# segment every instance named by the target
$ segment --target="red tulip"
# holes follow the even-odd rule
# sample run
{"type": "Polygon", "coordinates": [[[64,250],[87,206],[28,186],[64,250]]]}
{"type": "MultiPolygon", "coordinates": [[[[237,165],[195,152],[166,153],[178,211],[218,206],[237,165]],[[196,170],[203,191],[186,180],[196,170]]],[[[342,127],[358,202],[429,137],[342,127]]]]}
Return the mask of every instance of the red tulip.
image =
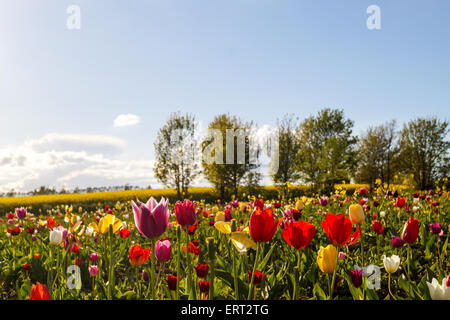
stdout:
{"type": "Polygon", "coordinates": [[[399,208],[403,208],[406,202],[406,197],[402,198],[401,197],[397,197],[396,204],[397,207],[399,208]]]}
{"type": "Polygon", "coordinates": [[[177,286],[177,282],[180,278],[181,280],[181,274],[179,277],[172,275],[168,275],[168,278],[166,279],[168,286],[169,289],[173,291],[175,291],[177,286]]]}
{"type": "Polygon", "coordinates": [[[252,238],[255,242],[266,242],[270,241],[273,237],[282,219],[281,218],[277,220],[274,218],[272,208],[266,208],[265,210],[261,210],[258,206],[250,217],[249,227],[249,231],[252,238]]]}
{"type": "Polygon", "coordinates": [[[199,281],[199,288],[201,293],[207,293],[209,292],[210,282],[206,281],[199,281]]]}
{"type": "Polygon", "coordinates": [[[33,284],[30,293],[30,300],[51,300],[51,296],[49,291],[47,287],[44,285],[38,282],[35,284],[33,284]]]}
{"type": "Polygon", "coordinates": [[[373,231],[380,235],[383,234],[384,230],[384,227],[379,220],[374,220],[372,224],[372,227],[373,231]]]}
{"type": "Polygon", "coordinates": [[[208,264],[200,264],[195,267],[196,273],[199,278],[206,278],[206,277],[208,274],[208,264]]]}
{"type": "MultiPolygon", "coordinates": [[[[262,271],[256,270],[255,273],[254,282],[254,286],[258,286],[262,281],[264,277],[267,275],[260,272],[262,271]]],[[[252,273],[252,271],[248,271],[248,279],[249,283],[251,283],[252,273]]]]}
{"type": "Polygon", "coordinates": [[[311,223],[301,220],[296,222],[288,221],[284,222],[284,228],[282,231],[282,235],[284,239],[289,245],[293,247],[297,250],[304,249],[308,246],[315,234],[315,226],[311,223]]]}
{"type": "Polygon", "coordinates": [[[352,233],[352,224],[349,218],[346,217],[343,213],[335,215],[331,213],[327,213],[324,221],[322,221],[322,226],[330,241],[334,245],[339,245],[343,246],[350,240],[352,233]]]}
{"type": "Polygon", "coordinates": [[[119,233],[120,237],[123,238],[127,238],[131,233],[131,231],[126,228],[124,228],[120,230],[119,233]]]}
{"type": "Polygon", "coordinates": [[[412,217],[410,217],[405,224],[402,233],[402,237],[401,237],[404,242],[411,243],[415,242],[417,239],[419,231],[419,220],[412,217]]]}
{"type": "Polygon", "coordinates": [[[47,225],[49,229],[53,229],[55,227],[56,221],[51,217],[49,217],[47,221],[47,225]]]}

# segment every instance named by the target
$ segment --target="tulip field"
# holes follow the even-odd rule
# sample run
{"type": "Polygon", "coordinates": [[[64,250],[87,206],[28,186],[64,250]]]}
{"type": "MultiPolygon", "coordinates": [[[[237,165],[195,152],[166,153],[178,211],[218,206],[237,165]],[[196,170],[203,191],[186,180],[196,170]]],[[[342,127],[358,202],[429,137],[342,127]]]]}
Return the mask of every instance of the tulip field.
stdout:
{"type": "Polygon", "coordinates": [[[91,209],[62,204],[38,213],[31,207],[19,207],[9,212],[2,212],[0,223],[0,289],[2,299],[39,300],[79,299],[83,300],[126,299],[179,300],[450,300],[450,265],[448,257],[450,199],[446,189],[423,191],[406,190],[392,191],[360,189],[351,194],[340,188],[330,194],[284,200],[248,196],[226,202],[183,201],[171,202],[165,197],[145,199],[130,199],[91,209]]]}

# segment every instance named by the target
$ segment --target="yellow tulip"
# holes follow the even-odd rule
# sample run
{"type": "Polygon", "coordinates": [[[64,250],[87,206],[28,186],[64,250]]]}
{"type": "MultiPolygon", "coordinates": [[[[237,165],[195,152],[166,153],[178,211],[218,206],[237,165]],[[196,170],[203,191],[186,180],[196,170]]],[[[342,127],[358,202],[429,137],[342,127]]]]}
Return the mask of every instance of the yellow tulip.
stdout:
{"type": "Polygon", "coordinates": [[[336,267],[336,256],[337,252],[336,248],[332,245],[331,244],[326,247],[325,248],[321,246],[319,251],[318,253],[317,262],[322,272],[327,273],[333,273],[336,267]]]}
{"type": "Polygon", "coordinates": [[[349,217],[352,224],[360,224],[365,221],[364,211],[361,205],[359,204],[351,204],[349,208],[349,217]]]}
{"type": "Polygon", "coordinates": [[[219,209],[217,206],[214,206],[214,208],[213,206],[211,210],[213,214],[217,213],[219,209]]]}
{"type": "Polygon", "coordinates": [[[226,234],[230,234],[231,232],[231,222],[220,221],[216,221],[214,225],[216,229],[222,233],[226,234]]]}
{"type": "Polygon", "coordinates": [[[304,204],[302,200],[299,200],[297,201],[295,207],[296,205],[296,210],[300,211],[303,210],[304,206],[304,204]]]}
{"type": "Polygon", "coordinates": [[[257,246],[257,244],[249,237],[248,232],[245,232],[245,230],[241,232],[232,232],[231,236],[231,240],[233,244],[239,253],[245,253],[248,249],[252,249],[256,250],[257,246]]]}
{"type": "Polygon", "coordinates": [[[217,212],[217,213],[215,217],[215,222],[217,222],[221,221],[225,222],[225,216],[224,212],[220,211],[222,212],[217,212]]]}
{"type": "Polygon", "coordinates": [[[108,233],[109,229],[109,226],[112,225],[113,233],[117,232],[121,226],[122,225],[122,221],[114,216],[115,215],[108,214],[99,221],[98,225],[94,222],[92,222],[89,226],[99,233],[104,234],[108,233]]]}

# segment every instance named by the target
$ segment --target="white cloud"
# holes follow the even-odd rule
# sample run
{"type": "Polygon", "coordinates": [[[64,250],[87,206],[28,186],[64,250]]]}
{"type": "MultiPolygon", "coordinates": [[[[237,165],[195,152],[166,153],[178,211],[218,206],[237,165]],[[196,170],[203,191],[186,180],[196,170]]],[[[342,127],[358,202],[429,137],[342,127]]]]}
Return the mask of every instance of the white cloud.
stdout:
{"type": "Polygon", "coordinates": [[[66,134],[50,133],[38,139],[33,139],[25,142],[25,145],[37,152],[54,151],[85,151],[89,153],[96,153],[113,154],[121,152],[126,147],[126,141],[122,139],[110,136],[81,134],[66,134]]]}
{"type": "Polygon", "coordinates": [[[122,114],[118,116],[117,116],[115,120],[114,121],[114,127],[120,127],[137,125],[140,121],[140,117],[134,114],[122,114]]]}
{"type": "Polygon", "coordinates": [[[153,160],[127,160],[121,158],[126,143],[124,140],[108,136],[84,135],[47,134],[41,138],[25,141],[22,145],[0,148],[0,193],[13,189],[17,191],[29,191],[44,185],[59,188],[63,186],[70,189],[77,187],[123,185],[127,183],[142,186],[158,186],[153,177],[153,160]]]}

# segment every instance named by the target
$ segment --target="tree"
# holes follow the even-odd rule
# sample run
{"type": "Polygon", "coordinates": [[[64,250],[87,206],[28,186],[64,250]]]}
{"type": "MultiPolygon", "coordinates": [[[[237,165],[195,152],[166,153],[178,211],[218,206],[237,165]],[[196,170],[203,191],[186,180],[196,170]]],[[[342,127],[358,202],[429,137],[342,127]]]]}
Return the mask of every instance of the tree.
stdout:
{"type": "Polygon", "coordinates": [[[278,143],[277,154],[273,156],[271,165],[274,166],[277,161],[278,170],[274,168],[271,177],[275,184],[282,186],[284,198],[287,199],[287,183],[296,182],[299,178],[299,174],[297,170],[298,156],[301,145],[300,141],[296,132],[298,129],[298,119],[293,115],[286,114],[281,120],[277,120],[278,133],[278,143]],[[276,161],[274,157],[277,157],[276,161]]]}
{"type": "Polygon", "coordinates": [[[208,127],[208,133],[202,143],[203,158],[202,165],[204,170],[204,174],[208,181],[218,190],[220,198],[223,200],[232,192],[237,198],[238,192],[238,187],[246,176],[258,168],[259,164],[255,161],[258,157],[259,149],[252,134],[254,126],[253,122],[244,122],[235,116],[231,116],[228,114],[222,114],[215,117],[208,127]]]}
{"type": "Polygon", "coordinates": [[[189,114],[172,113],[165,125],[159,130],[156,141],[154,144],[156,159],[155,158],[154,173],[156,178],[167,187],[176,189],[178,199],[182,199],[182,194],[186,194],[189,186],[198,174],[198,143],[195,135],[196,133],[197,123],[194,116],[189,114]]]}
{"type": "Polygon", "coordinates": [[[418,118],[409,122],[403,126],[399,143],[400,151],[397,159],[399,166],[400,172],[414,175],[414,180],[418,188],[424,190],[433,187],[435,181],[447,176],[449,168],[449,152],[450,142],[446,140],[449,131],[448,122],[439,120],[435,118],[418,118]]]}
{"type": "Polygon", "coordinates": [[[395,132],[396,123],[393,119],[392,121],[380,126],[370,127],[357,143],[357,157],[358,161],[356,177],[358,182],[371,184],[369,186],[374,186],[376,180],[379,179],[389,187],[391,181],[393,157],[397,150],[396,143],[396,130],[395,132]]]}
{"type": "Polygon", "coordinates": [[[352,136],[353,121],[344,118],[343,110],[331,109],[327,108],[320,111],[317,115],[307,118],[302,122],[298,133],[300,141],[302,145],[299,152],[298,170],[300,174],[301,179],[307,183],[311,183],[316,190],[318,186],[321,191],[331,191],[335,183],[350,179],[352,171],[356,163],[354,147],[357,141],[356,137],[352,136]]]}

